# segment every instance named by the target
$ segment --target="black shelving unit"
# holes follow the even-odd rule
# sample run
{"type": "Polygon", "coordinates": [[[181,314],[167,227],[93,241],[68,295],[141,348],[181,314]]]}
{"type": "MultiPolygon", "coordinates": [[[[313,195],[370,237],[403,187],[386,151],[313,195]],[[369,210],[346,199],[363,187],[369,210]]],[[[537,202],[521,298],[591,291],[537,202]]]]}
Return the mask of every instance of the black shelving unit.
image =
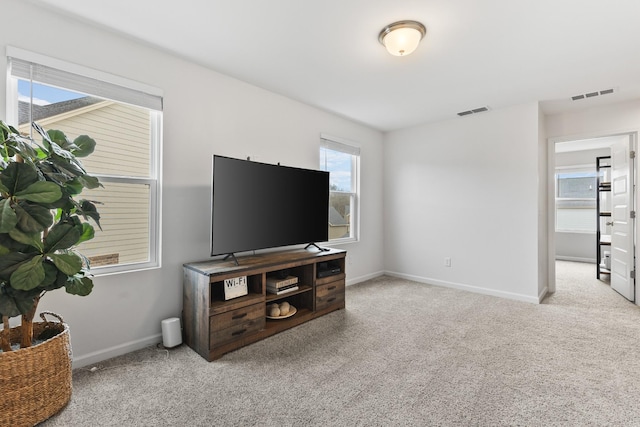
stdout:
{"type": "Polygon", "coordinates": [[[610,208],[611,204],[610,196],[611,190],[610,173],[605,173],[607,169],[611,169],[611,156],[596,157],[596,180],[597,186],[596,209],[597,216],[596,221],[596,276],[599,281],[602,274],[610,275],[610,269],[603,265],[603,253],[605,248],[610,248],[611,244],[611,233],[606,233],[612,224],[611,219],[611,212],[610,208]],[[609,199],[603,202],[603,198],[609,199]]]}

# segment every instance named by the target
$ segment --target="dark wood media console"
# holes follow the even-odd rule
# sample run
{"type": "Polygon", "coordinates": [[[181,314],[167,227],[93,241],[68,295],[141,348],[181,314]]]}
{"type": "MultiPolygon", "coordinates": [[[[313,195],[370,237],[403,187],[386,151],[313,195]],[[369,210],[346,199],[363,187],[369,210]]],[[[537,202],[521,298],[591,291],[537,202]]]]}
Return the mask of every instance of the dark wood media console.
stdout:
{"type": "Polygon", "coordinates": [[[345,263],[346,251],[331,249],[327,251],[317,251],[300,249],[241,257],[237,266],[234,261],[213,260],[184,264],[183,299],[183,326],[186,343],[208,361],[214,360],[229,352],[305,322],[345,307],[345,263]],[[287,270],[290,275],[298,278],[298,289],[281,295],[267,293],[267,276],[287,270]],[[224,295],[224,280],[247,276],[247,295],[225,300],[224,295]],[[293,316],[279,319],[267,319],[267,305],[280,302],[288,302],[298,310],[293,316]],[[318,278],[320,267],[329,262],[333,268],[329,275],[318,278]]]}

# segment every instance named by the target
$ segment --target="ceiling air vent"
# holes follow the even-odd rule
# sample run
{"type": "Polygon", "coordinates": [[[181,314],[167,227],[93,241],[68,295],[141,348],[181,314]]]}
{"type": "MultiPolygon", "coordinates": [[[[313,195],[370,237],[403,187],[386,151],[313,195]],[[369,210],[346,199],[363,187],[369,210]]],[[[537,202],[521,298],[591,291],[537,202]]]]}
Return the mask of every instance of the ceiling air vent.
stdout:
{"type": "Polygon", "coordinates": [[[489,108],[487,107],[481,107],[479,108],[478,108],[470,110],[457,113],[458,117],[459,115],[460,117],[478,113],[489,111],[489,108]]]}
{"type": "Polygon", "coordinates": [[[612,88],[613,89],[609,89],[582,94],[570,97],[574,101],[575,101],[583,99],[595,97],[600,95],[604,95],[614,93],[614,89],[612,88]]]}

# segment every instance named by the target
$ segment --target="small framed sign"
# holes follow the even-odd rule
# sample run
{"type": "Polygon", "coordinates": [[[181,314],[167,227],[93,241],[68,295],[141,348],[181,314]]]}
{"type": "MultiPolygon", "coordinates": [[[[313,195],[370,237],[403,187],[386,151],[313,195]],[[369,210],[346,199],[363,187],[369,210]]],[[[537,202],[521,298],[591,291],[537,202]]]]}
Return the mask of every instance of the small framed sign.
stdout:
{"type": "Polygon", "coordinates": [[[242,276],[234,278],[224,280],[224,290],[225,300],[227,300],[246,295],[248,294],[247,280],[247,276],[242,276]]]}

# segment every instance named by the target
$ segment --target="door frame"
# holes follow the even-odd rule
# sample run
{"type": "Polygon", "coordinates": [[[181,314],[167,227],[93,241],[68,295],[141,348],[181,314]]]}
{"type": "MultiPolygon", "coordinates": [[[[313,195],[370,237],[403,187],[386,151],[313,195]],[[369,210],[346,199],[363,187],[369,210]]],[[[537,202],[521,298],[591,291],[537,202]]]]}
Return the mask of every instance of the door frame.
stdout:
{"type": "MultiPolygon", "coordinates": [[[[603,138],[621,136],[631,136],[632,148],[638,154],[638,137],[640,130],[636,129],[618,131],[597,133],[578,134],[547,138],[547,233],[548,269],[547,288],[549,293],[554,293],[556,290],[556,271],[555,266],[556,260],[555,255],[556,251],[555,232],[556,214],[555,203],[555,170],[556,166],[555,157],[555,144],[558,143],[578,140],[603,138]]],[[[633,176],[635,210],[637,210],[639,197],[640,167],[636,160],[633,176]]],[[[635,248],[640,240],[640,227],[635,226],[634,239],[633,243],[635,248]]],[[[635,304],[640,306],[640,286],[635,286],[635,304]]],[[[634,267],[635,270],[639,262],[636,259],[634,267]]]]}

